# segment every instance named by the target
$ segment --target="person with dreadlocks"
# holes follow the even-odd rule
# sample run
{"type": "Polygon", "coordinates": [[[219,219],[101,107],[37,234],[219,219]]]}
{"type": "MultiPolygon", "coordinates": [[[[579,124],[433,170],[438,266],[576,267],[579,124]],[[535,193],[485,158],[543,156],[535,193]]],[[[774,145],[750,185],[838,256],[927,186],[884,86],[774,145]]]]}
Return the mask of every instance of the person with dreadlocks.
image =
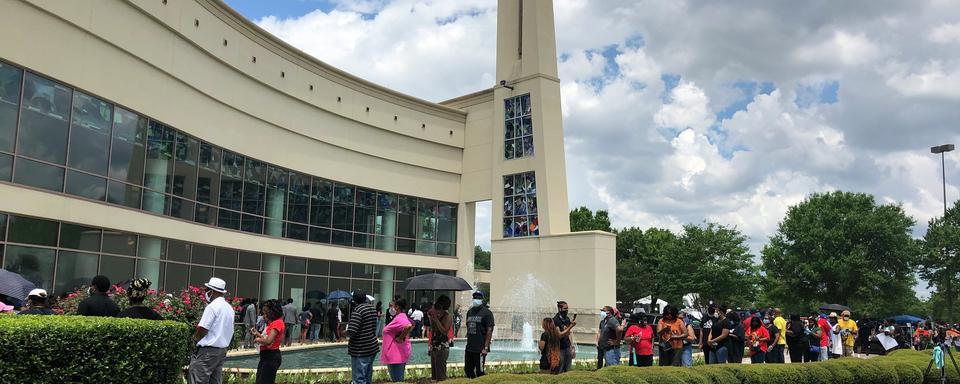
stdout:
{"type": "Polygon", "coordinates": [[[544,318],[542,321],[543,332],[538,343],[538,347],[541,355],[540,364],[541,373],[559,374],[561,359],[560,348],[560,333],[552,318],[544,318]]]}
{"type": "Polygon", "coordinates": [[[277,371],[282,363],[280,348],[283,340],[285,328],[283,308],[278,300],[268,300],[261,306],[261,312],[268,325],[262,334],[255,329],[250,329],[250,332],[255,338],[253,342],[260,346],[260,358],[257,369],[256,378],[256,384],[275,384],[277,371]]]}
{"type": "Polygon", "coordinates": [[[127,318],[132,318],[154,320],[163,320],[163,317],[150,307],[143,305],[151,284],[150,280],[143,278],[139,278],[131,282],[127,293],[130,306],[119,313],[116,317],[127,318]]]}

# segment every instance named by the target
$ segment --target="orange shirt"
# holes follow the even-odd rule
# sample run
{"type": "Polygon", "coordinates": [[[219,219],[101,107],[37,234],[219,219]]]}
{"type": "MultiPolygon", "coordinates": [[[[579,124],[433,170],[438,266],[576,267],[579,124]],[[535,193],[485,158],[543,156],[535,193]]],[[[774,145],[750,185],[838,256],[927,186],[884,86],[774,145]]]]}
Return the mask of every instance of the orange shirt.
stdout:
{"type": "MultiPolygon", "coordinates": [[[[661,339],[661,341],[668,340],[670,336],[677,335],[682,335],[686,336],[686,329],[683,319],[678,318],[670,322],[664,319],[659,320],[658,328],[660,331],[659,335],[661,339]]],[[[671,340],[671,346],[675,349],[679,349],[683,347],[683,338],[678,339],[671,340]]]]}

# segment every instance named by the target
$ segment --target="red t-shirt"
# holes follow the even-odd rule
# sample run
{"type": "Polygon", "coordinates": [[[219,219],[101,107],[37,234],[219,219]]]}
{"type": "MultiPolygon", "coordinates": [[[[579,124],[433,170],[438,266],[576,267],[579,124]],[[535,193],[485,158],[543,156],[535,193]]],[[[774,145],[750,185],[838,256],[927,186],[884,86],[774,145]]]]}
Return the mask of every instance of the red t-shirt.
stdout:
{"type": "MultiPolygon", "coordinates": [[[[752,330],[749,335],[749,345],[752,349],[754,340],[766,339],[770,338],[769,332],[763,327],[759,327],[758,329],[752,330]]],[[[759,341],[759,347],[762,352],[768,352],[768,341],[759,341]]]]}
{"type": "Polygon", "coordinates": [[[821,336],[820,347],[826,347],[830,346],[830,339],[829,335],[831,327],[827,319],[821,318],[818,321],[818,325],[821,330],[821,336]]]}
{"type": "Polygon", "coordinates": [[[642,356],[653,355],[653,346],[652,341],[654,333],[652,327],[648,325],[642,328],[638,325],[631,325],[627,330],[625,336],[626,338],[630,338],[634,336],[639,336],[639,341],[635,344],[633,344],[631,348],[635,348],[637,355],[642,356]]]}
{"type": "Polygon", "coordinates": [[[267,337],[272,331],[276,330],[277,333],[272,344],[267,345],[263,345],[259,348],[262,350],[277,350],[279,349],[284,337],[285,327],[282,318],[278,318],[268,324],[266,328],[263,333],[263,337],[267,337]]]}

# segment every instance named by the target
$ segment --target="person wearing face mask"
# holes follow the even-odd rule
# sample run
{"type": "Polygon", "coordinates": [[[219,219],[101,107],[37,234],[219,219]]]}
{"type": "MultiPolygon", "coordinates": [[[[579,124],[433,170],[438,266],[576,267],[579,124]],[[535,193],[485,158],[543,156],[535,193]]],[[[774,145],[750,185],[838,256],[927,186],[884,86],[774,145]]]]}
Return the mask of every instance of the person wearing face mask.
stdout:
{"type": "Polygon", "coordinates": [[[191,357],[189,368],[189,380],[190,384],[220,383],[223,363],[225,359],[228,346],[232,338],[234,330],[234,310],[224,298],[226,291],[226,284],[224,280],[213,276],[205,286],[204,296],[208,303],[192,337],[196,344],[196,348],[191,357]]]}
{"type": "MultiPolygon", "coordinates": [[[[765,362],[769,364],[774,363],[780,363],[781,361],[772,353],[774,350],[776,342],[780,336],[780,329],[772,322],[772,314],[768,313],[762,320],[763,326],[766,329],[769,336],[767,352],[766,351],[765,362]]],[[[782,358],[782,349],[780,355],[782,358]]]]}
{"type": "Polygon", "coordinates": [[[413,328],[413,323],[406,314],[408,308],[407,301],[401,297],[397,297],[389,306],[388,312],[392,319],[383,329],[383,338],[381,358],[381,362],[386,365],[391,381],[396,382],[404,382],[405,366],[411,355],[411,342],[408,336],[413,328]]]}
{"type": "Polygon", "coordinates": [[[653,341],[654,329],[649,325],[645,311],[641,310],[639,312],[632,315],[627,328],[624,339],[629,344],[628,353],[628,365],[645,367],[646,366],[652,366],[653,358],[653,341]]]}
{"type": "Polygon", "coordinates": [[[701,323],[701,329],[699,337],[699,345],[700,349],[703,353],[704,361],[705,364],[710,364],[711,356],[714,352],[714,350],[708,342],[710,337],[711,330],[714,324],[718,322],[717,315],[717,309],[716,304],[710,303],[708,306],[707,311],[701,323]]]}
{"type": "Polygon", "coordinates": [[[841,336],[843,340],[843,356],[852,356],[854,344],[858,333],[858,327],[855,321],[851,319],[851,312],[844,310],[841,315],[841,318],[838,322],[841,336]]]}
{"type": "Polygon", "coordinates": [[[483,368],[483,361],[489,352],[491,344],[494,326],[494,316],[484,303],[484,293],[476,290],[473,294],[472,307],[468,310],[466,315],[467,333],[466,337],[467,341],[465,348],[465,373],[468,378],[475,378],[484,375],[483,368]]]}
{"type": "Polygon", "coordinates": [[[842,357],[843,353],[843,341],[840,335],[840,330],[838,322],[838,316],[836,312],[831,312],[828,317],[828,321],[830,325],[829,331],[830,337],[830,359],[842,357]]]}
{"type": "Polygon", "coordinates": [[[601,323],[597,340],[598,352],[602,352],[603,358],[603,362],[605,366],[620,365],[620,333],[623,329],[614,314],[613,308],[609,306],[604,306],[600,313],[601,323]]]}
{"type": "Polygon", "coordinates": [[[570,334],[576,325],[576,321],[570,319],[568,315],[569,309],[567,302],[563,301],[557,301],[558,313],[553,317],[553,322],[559,333],[560,365],[559,372],[562,373],[570,370],[575,353],[575,347],[572,342],[570,334]]]}

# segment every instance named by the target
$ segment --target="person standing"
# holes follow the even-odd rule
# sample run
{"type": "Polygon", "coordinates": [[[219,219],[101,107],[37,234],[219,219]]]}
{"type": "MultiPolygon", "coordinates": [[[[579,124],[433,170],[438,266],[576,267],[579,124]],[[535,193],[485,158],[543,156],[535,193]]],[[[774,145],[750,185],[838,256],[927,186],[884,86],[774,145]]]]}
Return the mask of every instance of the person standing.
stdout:
{"type": "Polygon", "coordinates": [[[413,327],[413,323],[406,314],[408,308],[407,301],[402,298],[398,297],[389,305],[388,313],[391,317],[391,321],[387,322],[383,330],[383,338],[381,358],[381,362],[387,366],[387,370],[392,382],[404,382],[405,366],[411,355],[411,342],[409,336],[413,327]]]}
{"type": "Polygon", "coordinates": [[[288,298],[286,304],[282,307],[283,311],[283,321],[285,326],[284,343],[285,346],[290,346],[292,343],[294,328],[297,322],[297,311],[292,298],[288,298]]]}
{"type": "Polygon", "coordinates": [[[348,337],[348,353],[351,357],[352,363],[352,384],[372,384],[373,364],[374,360],[379,350],[379,345],[377,337],[377,319],[374,307],[368,300],[364,292],[358,290],[353,292],[352,299],[354,308],[349,318],[346,333],[348,337]]]}
{"type": "Polygon", "coordinates": [[[806,329],[798,314],[792,314],[786,328],[786,339],[790,357],[791,363],[802,363],[809,350],[809,339],[806,333],[806,329]]]}
{"type": "Polygon", "coordinates": [[[472,295],[472,307],[466,312],[467,334],[466,333],[467,342],[465,348],[465,373],[468,378],[475,378],[484,375],[484,360],[490,349],[495,321],[493,314],[484,303],[484,294],[480,291],[475,291],[472,295]]]}
{"type": "Polygon", "coordinates": [[[37,288],[30,291],[27,298],[28,309],[19,312],[19,315],[55,315],[54,311],[48,307],[48,296],[46,290],[37,288]]]}
{"type": "Polygon", "coordinates": [[[338,335],[339,323],[339,309],[336,302],[330,303],[326,314],[328,329],[328,337],[331,342],[335,342],[339,339],[338,335]]]}
{"type": "Polygon", "coordinates": [[[693,344],[697,342],[698,338],[692,317],[681,311],[681,319],[683,319],[686,332],[687,338],[682,340],[683,346],[681,357],[681,366],[688,368],[692,368],[694,364],[693,357],[693,344]]]}
{"type": "Polygon", "coordinates": [[[769,347],[770,335],[766,327],[764,327],[761,320],[757,317],[751,316],[750,322],[751,320],[750,333],[748,339],[750,343],[750,352],[751,364],[760,364],[766,362],[766,355],[769,347]]]}
{"type": "Polygon", "coordinates": [[[310,309],[311,315],[312,315],[310,329],[308,339],[313,343],[317,342],[317,340],[321,337],[320,333],[323,326],[324,315],[323,310],[319,303],[315,303],[310,309]]]}
{"type": "Polygon", "coordinates": [[[226,353],[234,331],[234,309],[225,301],[226,285],[225,281],[216,277],[211,277],[208,283],[204,285],[204,297],[208,303],[196,328],[193,338],[196,343],[196,348],[190,360],[189,369],[189,376],[190,384],[220,384],[222,376],[222,368],[226,353]]]}
{"type": "Polygon", "coordinates": [[[856,338],[859,332],[856,322],[852,320],[850,311],[844,310],[841,315],[841,318],[838,322],[841,336],[843,340],[843,356],[845,357],[853,355],[853,349],[856,338]]]}
{"type": "Polygon", "coordinates": [[[540,373],[547,374],[559,374],[561,366],[560,343],[561,337],[557,327],[552,318],[544,318],[541,323],[543,332],[538,343],[538,350],[540,354],[540,373]]]}
{"type": "Polygon", "coordinates": [[[258,314],[257,307],[257,299],[251,297],[245,307],[243,318],[243,323],[245,328],[244,347],[247,348],[254,348],[254,341],[255,337],[252,331],[257,330],[256,326],[258,314]]]}
{"type": "Polygon", "coordinates": [[[717,317],[710,332],[710,338],[708,342],[713,352],[710,357],[710,364],[726,364],[728,360],[730,326],[729,322],[726,318],[726,308],[721,305],[717,311],[717,317]]]}
{"type": "Polygon", "coordinates": [[[728,363],[738,364],[742,363],[744,357],[746,332],[737,312],[733,311],[729,313],[728,321],[731,327],[729,335],[728,363]]]}
{"type": "Polygon", "coordinates": [[[109,278],[102,275],[97,275],[91,280],[90,296],[82,301],[78,307],[78,314],[84,316],[91,316],[114,317],[118,314],[120,310],[116,303],[108,296],[108,292],[111,286],[109,278]]]}
{"type": "Polygon", "coordinates": [[[558,312],[553,319],[554,326],[557,328],[559,335],[559,343],[560,363],[559,374],[570,370],[575,352],[575,345],[571,342],[572,337],[571,334],[573,329],[576,325],[576,321],[572,320],[568,317],[569,305],[564,301],[557,301],[558,312]]]}
{"type": "Polygon", "coordinates": [[[782,316],[781,308],[774,308],[774,315],[773,324],[778,328],[777,337],[773,349],[770,353],[772,354],[773,363],[784,363],[784,350],[786,346],[786,321],[782,316]]]}
{"type": "Polygon", "coordinates": [[[280,347],[283,338],[285,325],[283,321],[283,309],[277,300],[268,300],[263,303],[261,313],[268,323],[263,333],[259,332],[254,328],[250,328],[249,332],[254,338],[253,343],[260,345],[259,354],[260,358],[256,373],[256,384],[273,384],[276,380],[276,374],[282,362],[280,347]]]}
{"type": "Polygon", "coordinates": [[[382,301],[377,301],[375,308],[376,316],[377,314],[377,336],[382,338],[382,331],[384,315],[382,301]]]}
{"type": "Polygon", "coordinates": [[[611,366],[620,365],[620,360],[621,356],[620,351],[621,342],[620,338],[620,334],[623,329],[617,319],[611,306],[606,306],[601,309],[600,315],[601,319],[606,321],[601,323],[598,340],[598,346],[603,352],[603,360],[605,366],[611,366]]]}
{"type": "Polygon", "coordinates": [[[767,330],[769,337],[768,346],[765,359],[765,362],[769,364],[774,363],[778,363],[773,353],[775,346],[775,344],[780,335],[779,330],[773,322],[770,313],[762,319],[763,327],[767,330]]]}
{"type": "Polygon", "coordinates": [[[838,358],[843,356],[843,340],[840,334],[840,330],[838,322],[838,316],[836,312],[831,312],[827,319],[830,324],[831,345],[830,348],[831,359],[838,358]]]}
{"type": "Polygon", "coordinates": [[[423,321],[424,315],[420,308],[420,304],[416,304],[412,309],[410,316],[411,319],[414,323],[413,337],[418,339],[423,337],[424,335],[423,329],[424,323],[423,321]]]}
{"type": "Polygon", "coordinates": [[[713,325],[717,322],[717,307],[715,303],[710,303],[701,323],[701,329],[699,337],[699,345],[700,349],[703,353],[704,363],[709,364],[712,359],[711,356],[714,352],[713,348],[710,346],[709,341],[713,325]]]}
{"type": "Polygon", "coordinates": [[[687,330],[683,319],[679,318],[678,309],[672,305],[668,305],[663,308],[663,316],[657,324],[657,332],[660,342],[660,353],[659,366],[682,366],[682,354],[683,342],[688,336],[687,330]]]}
{"type": "Polygon", "coordinates": [[[429,330],[428,349],[431,360],[431,376],[434,381],[442,381],[447,379],[447,362],[453,334],[453,321],[449,312],[451,301],[449,297],[445,295],[440,295],[428,313],[429,322],[430,326],[429,330]]]}
{"type": "Polygon", "coordinates": [[[462,324],[462,314],[461,305],[457,304],[455,308],[454,317],[454,337],[457,338],[459,337],[459,331],[462,324]]]}
{"type": "Polygon", "coordinates": [[[298,320],[300,328],[300,340],[301,344],[305,344],[307,339],[307,334],[309,330],[313,320],[313,316],[310,310],[309,305],[305,305],[302,310],[298,315],[298,320]]]}
{"type": "Polygon", "coordinates": [[[826,314],[820,314],[817,320],[817,324],[820,331],[820,337],[819,344],[820,348],[819,355],[819,361],[828,361],[830,352],[831,327],[826,314]]]}
{"type": "Polygon", "coordinates": [[[642,311],[631,316],[632,322],[627,328],[624,339],[628,342],[629,346],[628,351],[628,365],[644,367],[652,366],[653,358],[653,342],[654,330],[647,322],[647,315],[642,311]]]}
{"type": "Polygon", "coordinates": [[[151,308],[143,305],[151,283],[148,279],[142,278],[133,280],[127,292],[128,296],[129,306],[118,314],[117,317],[124,318],[133,318],[153,320],[163,320],[163,317],[151,308]]]}

